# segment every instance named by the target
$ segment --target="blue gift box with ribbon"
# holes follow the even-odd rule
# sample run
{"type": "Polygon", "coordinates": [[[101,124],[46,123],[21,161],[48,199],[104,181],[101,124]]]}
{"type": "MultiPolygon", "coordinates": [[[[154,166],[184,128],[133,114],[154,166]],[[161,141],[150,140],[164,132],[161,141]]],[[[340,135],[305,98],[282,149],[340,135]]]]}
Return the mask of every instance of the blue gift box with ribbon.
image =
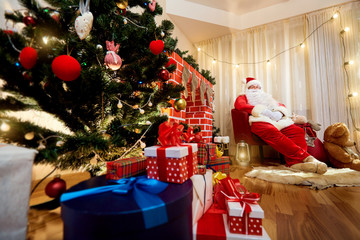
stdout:
{"type": "Polygon", "coordinates": [[[94,177],[86,181],[80,183],[71,188],[61,196],[61,214],[64,225],[64,239],[132,239],[169,239],[173,240],[177,239],[181,240],[192,239],[192,183],[190,179],[181,185],[161,182],[154,179],[148,179],[144,176],[134,177],[117,180],[106,180],[106,176],[99,177],[94,177]]]}

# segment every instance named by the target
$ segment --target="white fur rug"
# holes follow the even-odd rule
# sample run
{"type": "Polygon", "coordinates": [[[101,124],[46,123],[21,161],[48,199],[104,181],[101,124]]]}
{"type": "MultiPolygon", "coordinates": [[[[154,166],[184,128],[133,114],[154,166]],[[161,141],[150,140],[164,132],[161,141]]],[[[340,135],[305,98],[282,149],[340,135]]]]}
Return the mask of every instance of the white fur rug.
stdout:
{"type": "Polygon", "coordinates": [[[338,169],[332,168],[328,168],[328,171],[323,175],[318,174],[314,173],[308,173],[292,169],[291,169],[282,165],[280,166],[258,167],[254,167],[251,171],[246,173],[245,176],[250,177],[257,178],[271,182],[281,183],[285,184],[304,185],[308,186],[315,189],[324,189],[329,187],[338,186],[360,186],[360,172],[348,168],[338,169]]]}

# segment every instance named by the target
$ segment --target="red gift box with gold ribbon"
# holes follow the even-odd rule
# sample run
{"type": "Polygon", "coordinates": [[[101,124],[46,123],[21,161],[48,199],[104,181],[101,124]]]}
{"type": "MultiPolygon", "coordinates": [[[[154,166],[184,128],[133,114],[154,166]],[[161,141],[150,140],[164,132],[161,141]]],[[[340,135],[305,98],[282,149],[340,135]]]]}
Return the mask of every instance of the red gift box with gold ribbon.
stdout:
{"type": "Polygon", "coordinates": [[[151,178],[166,182],[177,183],[182,183],[198,172],[197,165],[197,144],[182,144],[180,136],[184,127],[176,122],[164,122],[159,127],[159,135],[158,139],[162,146],[152,146],[144,149],[144,154],[147,158],[147,174],[148,178],[151,178]]]}

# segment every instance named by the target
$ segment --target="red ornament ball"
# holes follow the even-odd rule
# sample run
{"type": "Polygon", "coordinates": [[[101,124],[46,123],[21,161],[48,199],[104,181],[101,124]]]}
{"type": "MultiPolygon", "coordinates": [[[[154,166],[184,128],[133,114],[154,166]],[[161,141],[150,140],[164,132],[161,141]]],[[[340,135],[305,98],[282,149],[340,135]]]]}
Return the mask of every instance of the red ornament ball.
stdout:
{"type": "Polygon", "coordinates": [[[52,198],[59,198],[63,192],[64,193],[66,190],[66,183],[63,179],[62,180],[58,174],[57,176],[55,176],[53,180],[52,180],[46,185],[45,190],[46,195],[52,198]]]}
{"type": "Polygon", "coordinates": [[[164,69],[162,69],[159,73],[158,75],[160,79],[160,80],[165,81],[169,80],[170,76],[170,74],[168,70],[164,69]]]}
{"type": "Polygon", "coordinates": [[[120,15],[125,16],[126,14],[126,8],[124,9],[117,10],[117,13],[120,15]]]}
{"type": "Polygon", "coordinates": [[[164,42],[162,40],[158,40],[156,41],[151,41],[150,45],[149,46],[151,52],[155,55],[157,55],[161,53],[164,49],[164,42]]]}
{"type": "Polygon", "coordinates": [[[80,76],[81,71],[81,67],[78,61],[74,58],[70,56],[66,55],[60,55],[54,59],[51,66],[54,73],[59,79],[66,81],[72,81],[76,79],[80,76]]]}
{"type": "Polygon", "coordinates": [[[23,23],[27,26],[31,25],[34,26],[36,25],[36,23],[33,17],[29,16],[25,16],[23,19],[23,23]]]}
{"type": "Polygon", "coordinates": [[[174,59],[170,58],[168,62],[165,66],[165,68],[166,68],[172,65],[173,63],[176,67],[177,65],[177,63],[174,59]]]}
{"type": "Polygon", "coordinates": [[[35,49],[31,47],[26,47],[20,52],[19,59],[19,60],[22,66],[26,69],[30,69],[34,67],[36,63],[38,55],[35,49]]]}

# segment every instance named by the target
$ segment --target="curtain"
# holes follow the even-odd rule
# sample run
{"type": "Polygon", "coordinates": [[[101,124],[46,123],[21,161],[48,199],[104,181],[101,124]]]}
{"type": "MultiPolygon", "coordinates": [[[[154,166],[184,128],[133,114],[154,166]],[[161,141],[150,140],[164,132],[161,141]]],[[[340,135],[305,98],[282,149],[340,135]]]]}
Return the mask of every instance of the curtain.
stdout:
{"type": "Polygon", "coordinates": [[[360,92],[360,42],[359,38],[360,24],[360,1],[342,5],[245,30],[228,35],[198,43],[196,47],[201,49],[198,53],[197,60],[201,67],[210,70],[216,81],[214,88],[215,102],[214,125],[220,129],[220,134],[231,138],[230,151],[234,155],[234,142],[232,129],[231,110],[238,95],[244,92],[245,82],[245,77],[254,77],[262,82],[264,91],[270,93],[273,97],[287,106],[291,112],[302,115],[322,125],[322,130],[316,133],[322,141],[325,128],[336,122],[344,122],[349,128],[351,132],[351,138],[360,144],[360,132],[355,130],[360,127],[360,96],[354,97],[348,97],[349,93],[356,91],[360,92]],[[345,26],[351,28],[348,32],[340,33],[345,26]],[[354,64],[344,66],[344,62],[354,60],[354,64]],[[335,12],[339,12],[339,18],[331,19],[335,12]],[[304,48],[300,47],[301,42],[305,44],[304,48]]]}

